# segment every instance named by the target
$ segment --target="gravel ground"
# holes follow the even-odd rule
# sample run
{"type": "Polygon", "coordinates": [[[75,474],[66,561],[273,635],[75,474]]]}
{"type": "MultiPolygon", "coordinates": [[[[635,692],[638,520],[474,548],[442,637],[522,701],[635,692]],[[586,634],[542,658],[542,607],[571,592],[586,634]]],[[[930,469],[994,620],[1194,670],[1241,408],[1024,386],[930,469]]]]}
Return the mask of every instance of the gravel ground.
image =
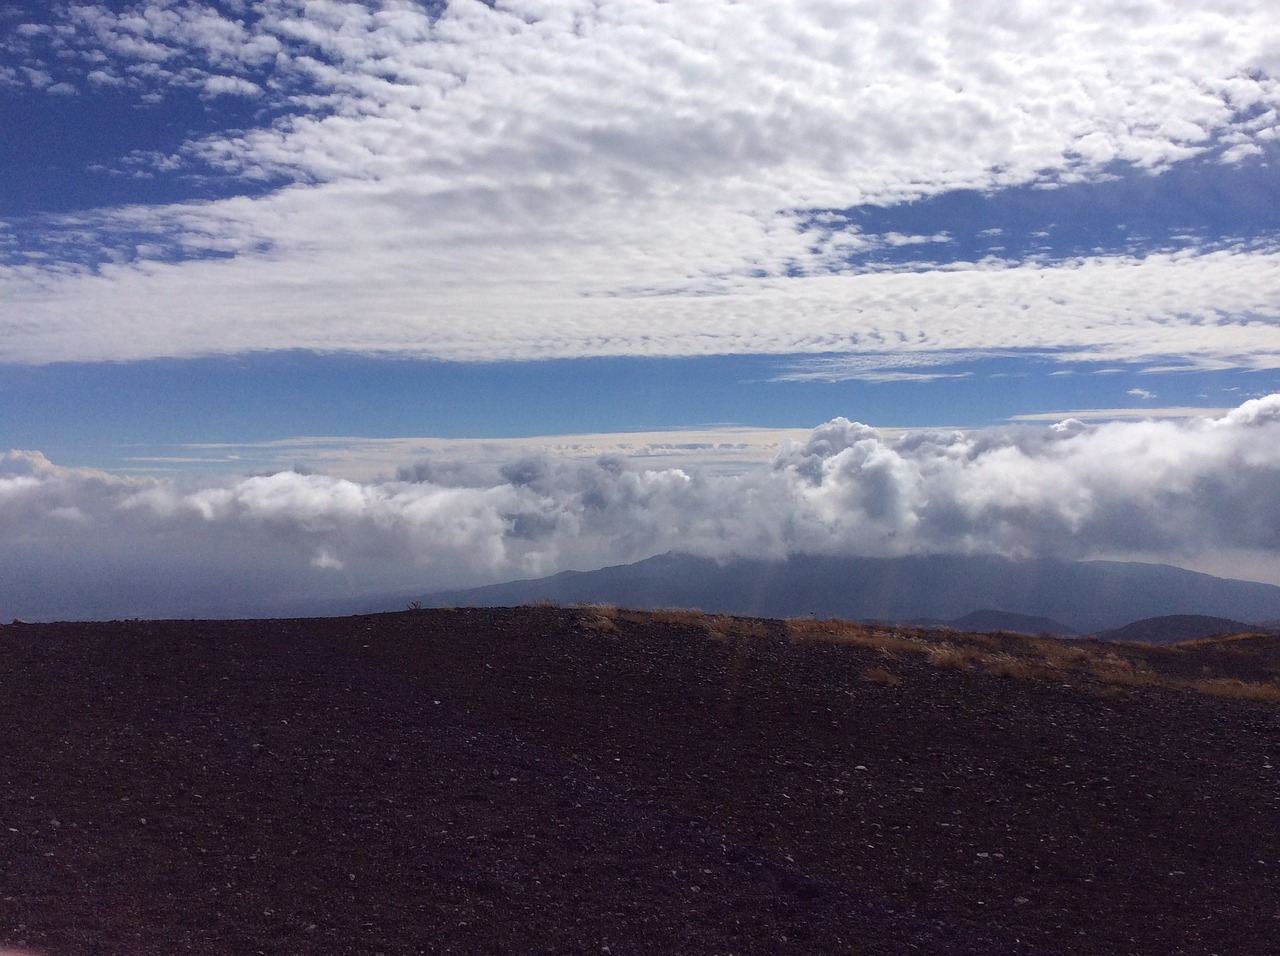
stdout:
{"type": "Polygon", "coordinates": [[[631,615],[601,629],[582,610],[539,608],[430,611],[324,620],[16,625],[0,628],[0,942],[44,954],[581,952],[586,953],[1277,953],[1280,936],[1280,707],[1149,687],[1118,691],[1082,681],[1023,680],[932,666],[925,657],[788,641],[776,622],[755,622],[755,637],[715,637],[699,626],[631,615]],[[863,679],[869,666],[891,670],[896,685],[863,679]]]}

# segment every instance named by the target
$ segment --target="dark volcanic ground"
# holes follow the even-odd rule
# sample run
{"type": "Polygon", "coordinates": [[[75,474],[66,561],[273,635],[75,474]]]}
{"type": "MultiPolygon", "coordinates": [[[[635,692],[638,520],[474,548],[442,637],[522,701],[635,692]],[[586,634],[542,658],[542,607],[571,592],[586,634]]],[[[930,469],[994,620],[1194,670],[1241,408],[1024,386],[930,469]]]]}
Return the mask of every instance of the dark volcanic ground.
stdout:
{"type": "Polygon", "coordinates": [[[48,954],[557,952],[624,953],[1278,953],[1280,934],[1280,706],[1148,687],[1117,691],[1088,682],[1014,679],[932,666],[925,657],[786,641],[779,624],[758,624],[759,637],[717,639],[698,626],[628,618],[602,631],[574,608],[431,611],[328,620],[17,625],[0,628],[0,941],[48,954]],[[902,681],[892,686],[863,679],[868,666],[885,666],[902,681]]]}

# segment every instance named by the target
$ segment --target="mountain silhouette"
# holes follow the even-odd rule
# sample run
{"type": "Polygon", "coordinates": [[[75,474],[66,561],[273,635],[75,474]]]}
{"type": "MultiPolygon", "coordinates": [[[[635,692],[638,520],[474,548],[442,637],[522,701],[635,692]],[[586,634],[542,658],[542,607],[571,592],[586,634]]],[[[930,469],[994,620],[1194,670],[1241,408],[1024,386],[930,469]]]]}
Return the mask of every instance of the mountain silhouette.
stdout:
{"type": "Polygon", "coordinates": [[[1093,633],[1116,628],[1144,618],[1189,614],[1227,618],[1237,621],[1260,621],[1280,618],[1280,586],[1219,578],[1166,565],[1108,561],[1015,560],[996,556],[939,555],[880,558],[797,555],[778,561],[742,559],[725,562],[681,553],[668,553],[634,563],[585,572],[567,571],[549,577],[438,593],[423,598],[425,604],[489,606],[512,605],[548,600],[560,603],[607,603],[636,608],[689,607],[715,612],[777,618],[806,616],[895,621],[930,619],[949,622],[983,610],[1050,620],[1078,633],[1093,633]]]}
{"type": "Polygon", "coordinates": [[[947,626],[957,630],[973,633],[986,633],[1002,631],[1035,634],[1047,634],[1055,636],[1074,636],[1077,632],[1073,629],[1051,618],[1040,616],[1036,616],[984,608],[946,622],[947,626]]]}
{"type": "Polygon", "coordinates": [[[1159,644],[1169,644],[1231,634],[1237,634],[1273,630],[1265,625],[1254,624],[1218,617],[1194,614],[1179,614],[1142,619],[1097,635],[1100,639],[1112,641],[1132,641],[1159,644]]]}

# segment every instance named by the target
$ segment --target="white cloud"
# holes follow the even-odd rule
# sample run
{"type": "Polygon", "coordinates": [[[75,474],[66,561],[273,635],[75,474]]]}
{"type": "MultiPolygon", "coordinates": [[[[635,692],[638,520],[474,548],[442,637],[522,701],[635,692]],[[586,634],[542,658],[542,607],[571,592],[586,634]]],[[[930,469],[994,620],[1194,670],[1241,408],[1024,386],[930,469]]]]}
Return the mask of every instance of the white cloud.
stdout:
{"type": "Polygon", "coordinates": [[[311,561],[311,566],[315,568],[339,571],[345,567],[345,563],[340,559],[328,548],[323,547],[318,549],[311,561]]]}
{"type": "Polygon", "coordinates": [[[260,87],[254,83],[239,77],[215,76],[206,78],[203,85],[204,93],[209,96],[231,95],[252,97],[260,95],[262,91],[260,87]]]}
{"type": "MultiPolygon", "coordinates": [[[[631,276],[621,275],[604,236],[576,257],[543,261],[532,251],[454,243],[434,248],[432,269],[421,269],[422,245],[383,249],[376,263],[334,250],[304,261],[276,252],[210,261],[103,265],[96,274],[51,275],[47,267],[21,266],[0,274],[0,291],[17,321],[8,324],[0,348],[3,359],[19,362],[121,360],[286,348],[386,352],[458,360],[508,360],[606,355],[786,354],[856,352],[917,354],[1007,351],[1053,352],[1062,361],[1158,362],[1158,367],[1280,368],[1280,334],[1270,316],[1280,284],[1280,250],[1226,250],[1200,255],[1093,258],[1049,268],[1035,263],[998,268],[982,264],[926,272],[762,280],[721,278],[714,294],[698,294],[705,282],[690,276],[687,288],[664,294],[609,294],[605,280],[662,279],[639,263],[631,276]],[[486,279],[489,270],[522,275],[515,286],[486,279]],[[576,273],[577,292],[565,287],[568,273],[576,273]]],[[[243,249],[272,240],[248,223],[211,218],[187,224],[174,242],[243,249]]],[[[334,236],[358,246],[382,241],[312,210],[289,224],[322,245],[334,236]]],[[[688,237],[672,237],[688,249],[688,237]]]]}
{"type": "Polygon", "coordinates": [[[199,4],[140,3],[123,11],[77,5],[73,33],[37,34],[22,42],[55,44],[30,82],[126,79],[142,96],[163,97],[171,87],[259,94],[284,115],[265,127],[210,135],[182,147],[183,163],[251,180],[283,176],[295,185],[260,198],[100,212],[49,225],[64,240],[111,250],[99,271],[38,257],[0,271],[0,361],[124,359],[280,348],[344,349],[476,360],[589,355],[1044,349],[1075,357],[1145,360],[1157,355],[1230,366],[1277,367],[1278,249],[1268,245],[1065,262],[982,263],[881,275],[847,275],[846,254],[880,245],[944,243],[946,232],[874,236],[810,221],[810,212],[919,198],[950,190],[1103,178],[1112,162],[1154,169],[1216,150],[1236,163],[1275,134],[1280,26],[1269,3],[1100,2],[1083,11],[942,4],[782,3],[451,3],[437,19],[418,5],[265,0],[236,20],[199,4]]]}
{"type": "Polygon", "coordinates": [[[1220,157],[1220,161],[1225,164],[1234,164],[1239,163],[1249,157],[1262,155],[1264,151],[1257,143],[1241,143],[1225,150],[1220,157]]]}
{"type": "MultiPolygon", "coordinates": [[[[179,445],[184,455],[159,454],[173,449],[162,446],[127,460],[138,469],[151,474],[171,467],[208,472],[214,468],[262,471],[290,470],[323,473],[357,481],[375,481],[396,473],[404,461],[426,460],[467,464],[469,472],[482,468],[486,474],[499,474],[504,464],[522,460],[590,461],[606,457],[622,457],[652,469],[685,469],[705,474],[734,475],[754,470],[771,460],[784,443],[805,439],[809,429],[724,426],[660,431],[557,435],[516,438],[450,439],[434,437],[375,438],[359,437],[300,437],[251,443],[179,445]]],[[[881,429],[888,436],[898,436],[902,429],[881,429]]]]}
{"type": "Polygon", "coordinates": [[[1231,409],[1215,407],[1167,406],[1163,407],[1078,409],[1015,415],[1010,420],[1017,422],[1061,422],[1067,420],[1106,421],[1165,419],[1214,418],[1227,414],[1231,409]]]}
{"type": "Polygon", "coordinates": [[[795,552],[839,554],[988,553],[1073,557],[1141,554],[1175,562],[1212,565],[1217,554],[1249,555],[1253,566],[1276,565],[1280,554],[1280,395],[1271,395],[1214,418],[1006,427],[976,431],[922,430],[891,438],[871,427],[837,418],[781,449],[767,467],[730,477],[677,468],[646,468],[644,456],[571,460],[532,455],[503,462],[428,458],[389,479],[362,481],[291,472],[212,481],[123,479],[54,466],[37,453],[14,452],[0,460],[0,605],[19,617],[91,612],[97,591],[117,593],[116,613],[210,613],[209,608],[268,609],[283,598],[438,588],[624,562],[674,548],[717,557],[778,557],[795,552]]]}
{"type": "Polygon", "coordinates": [[[901,353],[868,350],[858,354],[831,356],[801,360],[792,367],[776,376],[773,381],[822,381],[831,382],[857,380],[876,382],[911,381],[923,382],[951,378],[967,377],[968,372],[951,372],[942,370],[962,362],[992,357],[982,353],[941,351],[930,353],[901,353]]]}

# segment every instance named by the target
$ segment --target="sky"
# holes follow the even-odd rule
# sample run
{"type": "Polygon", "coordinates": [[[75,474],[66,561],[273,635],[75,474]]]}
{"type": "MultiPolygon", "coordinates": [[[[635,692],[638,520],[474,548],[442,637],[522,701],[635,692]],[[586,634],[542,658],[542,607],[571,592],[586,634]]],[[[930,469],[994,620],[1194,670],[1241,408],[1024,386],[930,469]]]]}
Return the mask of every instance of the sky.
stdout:
{"type": "Polygon", "coordinates": [[[1267,0],[1102,0],[1087,5],[836,0],[522,0],[493,1],[159,0],[93,3],[11,0],[0,6],[0,617],[151,616],[265,611],[275,601],[420,587],[426,591],[619,563],[678,548],[716,557],[960,552],[1144,559],[1280,584],[1280,20],[1267,0]]]}

